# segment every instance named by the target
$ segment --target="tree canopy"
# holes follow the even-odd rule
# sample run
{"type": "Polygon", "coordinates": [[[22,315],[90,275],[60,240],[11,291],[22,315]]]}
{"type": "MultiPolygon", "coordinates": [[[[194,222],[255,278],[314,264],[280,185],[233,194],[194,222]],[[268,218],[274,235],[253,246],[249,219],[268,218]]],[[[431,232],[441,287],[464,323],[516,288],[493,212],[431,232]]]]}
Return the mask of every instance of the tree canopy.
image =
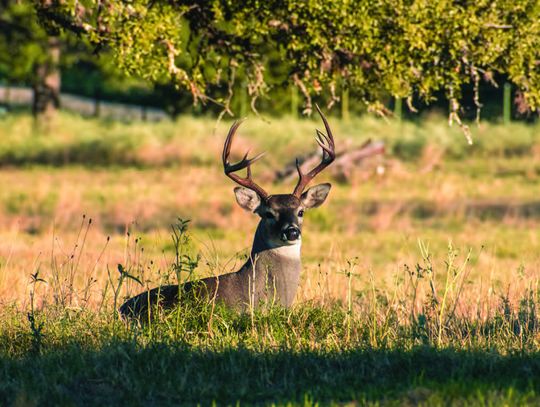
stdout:
{"type": "Polygon", "coordinates": [[[58,38],[51,36],[39,25],[39,21],[35,17],[35,11],[29,2],[19,2],[11,0],[0,0],[0,77],[7,78],[11,83],[20,81],[32,84],[34,91],[34,98],[33,107],[34,113],[42,113],[59,104],[59,79],[57,67],[60,63],[60,52],[58,38]]]}
{"type": "MultiPolygon", "coordinates": [[[[112,50],[120,67],[126,72],[156,81],[171,80],[179,87],[190,92],[195,103],[213,101],[222,105],[228,112],[235,81],[239,77],[245,78],[254,108],[258,97],[264,96],[276,82],[268,73],[280,66],[281,80],[295,84],[303,95],[305,112],[312,110],[312,97],[325,91],[330,106],[338,99],[336,88],[344,86],[354,89],[370,109],[383,113],[382,98],[386,95],[407,99],[412,109],[412,96],[428,103],[441,94],[450,99],[451,119],[459,119],[459,103],[463,87],[472,84],[477,91],[481,80],[495,84],[496,75],[503,75],[521,91],[531,109],[540,108],[540,2],[536,0],[382,0],[369,1],[349,0],[246,0],[170,1],[148,0],[103,0],[61,1],[39,0],[35,4],[42,21],[51,29],[67,29],[88,37],[97,49],[107,47],[112,50]],[[211,91],[217,87],[224,89],[218,96],[211,91]]],[[[480,108],[481,97],[476,90],[473,102],[480,108]]]]}

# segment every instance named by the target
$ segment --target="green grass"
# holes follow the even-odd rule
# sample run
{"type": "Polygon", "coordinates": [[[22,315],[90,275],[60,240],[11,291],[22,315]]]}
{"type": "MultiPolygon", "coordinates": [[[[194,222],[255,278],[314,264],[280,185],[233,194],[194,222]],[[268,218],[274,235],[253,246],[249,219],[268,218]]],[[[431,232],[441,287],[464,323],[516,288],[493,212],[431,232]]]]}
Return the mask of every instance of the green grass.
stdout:
{"type": "MultiPolygon", "coordinates": [[[[190,254],[202,253],[197,276],[233,271],[250,245],[257,218],[236,208],[231,183],[222,173],[220,150],[229,123],[216,124],[213,119],[180,118],[177,122],[123,124],[82,118],[62,113],[48,128],[37,128],[27,115],[12,115],[0,121],[0,405],[208,405],[213,403],[235,405],[536,405],[540,404],[539,303],[540,204],[539,126],[522,124],[473,126],[474,147],[469,147],[460,131],[435,116],[417,123],[354,118],[347,124],[331,118],[337,141],[361,144],[367,137],[386,141],[385,176],[334,183],[326,205],[306,215],[301,288],[293,309],[269,308],[238,314],[208,303],[182,307],[141,327],[117,320],[113,304],[161,281],[174,281],[172,267],[175,247],[170,238],[170,226],[178,216],[191,219],[192,240],[185,248],[190,254]],[[144,287],[127,278],[118,291],[117,263],[142,280],[144,287]],[[430,159],[444,151],[431,169],[430,159]]],[[[273,193],[292,190],[292,184],[272,185],[270,173],[300,153],[314,150],[313,131],[320,121],[285,118],[267,123],[252,117],[242,125],[234,154],[249,148],[270,151],[254,172],[273,193]]]]}
{"type": "Polygon", "coordinates": [[[241,405],[251,404],[306,405],[337,403],[354,403],[380,405],[449,405],[536,405],[540,400],[540,357],[536,347],[537,327],[518,332],[502,317],[481,324],[455,320],[446,333],[444,345],[437,347],[429,330],[419,335],[417,328],[403,326],[392,320],[392,316],[375,332],[367,316],[346,314],[340,306],[325,308],[304,305],[288,311],[277,308],[238,316],[218,307],[211,313],[183,309],[181,331],[174,330],[176,315],[172,314],[144,328],[130,327],[112,319],[110,314],[50,312],[36,316],[43,325],[39,346],[19,314],[3,312],[0,342],[0,400],[4,405],[139,405],[218,404],[241,405]]]}
{"type": "MultiPolygon", "coordinates": [[[[253,404],[306,405],[353,403],[373,405],[480,405],[537,404],[540,400],[540,356],[538,349],[540,322],[536,311],[538,302],[537,292],[532,290],[519,298],[502,297],[489,318],[479,319],[473,314],[456,312],[466,279],[468,260],[461,262],[456,250],[449,245],[444,270],[437,270],[436,261],[425,245],[420,244],[421,260],[408,271],[409,282],[397,280],[390,286],[355,290],[349,282],[349,296],[345,303],[336,300],[303,302],[288,310],[275,306],[239,313],[208,301],[184,303],[170,313],[158,312],[154,319],[143,325],[119,320],[110,300],[95,309],[62,305],[36,306],[36,299],[47,284],[36,272],[30,285],[29,311],[25,312],[15,305],[4,307],[0,313],[0,402],[7,405],[150,405],[205,404],[249,405],[253,404]],[[415,305],[418,292],[428,287],[432,292],[418,310],[415,305]],[[512,307],[511,301],[517,301],[517,308],[512,307]]],[[[189,241],[182,239],[173,249],[183,253],[194,251],[189,241]]],[[[110,279],[109,291],[116,291],[125,281],[118,274],[110,279]]],[[[351,261],[344,273],[354,273],[355,262],[351,261]]],[[[124,267],[130,274],[136,271],[136,265],[124,267]]]]}
{"type": "MultiPolygon", "coordinates": [[[[36,124],[28,114],[15,113],[0,119],[0,165],[13,165],[43,164],[59,166],[79,163],[88,166],[163,166],[183,164],[206,165],[213,163],[216,158],[206,146],[222,136],[231,123],[227,121],[218,124],[215,119],[182,117],[175,122],[147,123],[142,122],[120,123],[106,120],[86,119],[63,112],[50,123],[36,124]]],[[[348,138],[360,143],[369,138],[386,142],[388,152],[393,156],[405,161],[420,160],[428,146],[435,146],[451,159],[461,159],[473,156],[484,157],[515,157],[526,156],[538,150],[540,143],[540,126],[521,123],[505,125],[490,123],[471,125],[474,144],[470,147],[458,126],[449,127],[444,118],[436,116],[425,118],[416,122],[400,122],[363,116],[344,123],[331,117],[332,126],[337,137],[342,140],[348,138]]],[[[320,126],[318,116],[302,120],[290,118],[264,120],[252,116],[244,125],[240,132],[270,151],[282,151],[284,157],[311,150],[314,126],[320,126]]],[[[278,157],[277,162],[284,163],[278,157]]]]}
{"type": "Polygon", "coordinates": [[[128,342],[107,345],[98,351],[81,349],[78,345],[69,344],[60,351],[42,357],[38,366],[29,359],[6,363],[7,375],[3,390],[15,390],[16,397],[7,402],[25,401],[42,405],[147,405],[210,404],[218,400],[220,404],[290,404],[307,405],[335,403],[348,403],[396,405],[410,404],[437,405],[459,404],[474,405],[534,405],[538,403],[538,380],[530,377],[540,373],[538,356],[503,356],[493,353],[425,349],[421,348],[407,351],[283,352],[270,351],[258,352],[244,349],[219,351],[187,349],[174,345],[139,348],[128,342]],[[26,384],[26,389],[16,388],[16,382],[26,384]],[[17,373],[22,371],[33,372],[20,377],[17,373]]]}

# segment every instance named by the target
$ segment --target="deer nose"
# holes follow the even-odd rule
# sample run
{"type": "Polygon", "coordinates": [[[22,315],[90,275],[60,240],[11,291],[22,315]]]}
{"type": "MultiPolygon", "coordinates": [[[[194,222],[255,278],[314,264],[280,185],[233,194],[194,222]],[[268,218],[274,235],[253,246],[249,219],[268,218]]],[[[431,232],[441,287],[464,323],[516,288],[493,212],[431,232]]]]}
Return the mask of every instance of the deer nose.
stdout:
{"type": "Polygon", "coordinates": [[[298,228],[293,226],[289,226],[283,231],[283,235],[284,239],[283,240],[291,241],[295,241],[299,239],[301,233],[299,229],[298,228]]]}

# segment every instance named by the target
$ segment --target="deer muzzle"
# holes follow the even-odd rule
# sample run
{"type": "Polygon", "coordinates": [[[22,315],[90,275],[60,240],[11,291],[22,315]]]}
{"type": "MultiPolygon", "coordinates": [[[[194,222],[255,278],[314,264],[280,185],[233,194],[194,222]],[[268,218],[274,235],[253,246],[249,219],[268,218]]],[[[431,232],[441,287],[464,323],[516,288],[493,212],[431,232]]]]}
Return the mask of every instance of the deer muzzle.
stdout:
{"type": "Polygon", "coordinates": [[[282,235],[281,237],[283,241],[293,242],[299,239],[301,235],[301,232],[299,228],[295,226],[291,225],[288,226],[282,230],[282,235]]]}

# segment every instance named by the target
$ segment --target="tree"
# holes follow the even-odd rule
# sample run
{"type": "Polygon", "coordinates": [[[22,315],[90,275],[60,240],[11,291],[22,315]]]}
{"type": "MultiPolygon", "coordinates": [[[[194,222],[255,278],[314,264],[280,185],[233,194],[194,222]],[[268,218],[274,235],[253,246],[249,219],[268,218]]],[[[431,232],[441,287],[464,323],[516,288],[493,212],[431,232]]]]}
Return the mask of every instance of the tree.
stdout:
{"type": "Polygon", "coordinates": [[[254,100],[268,92],[268,55],[278,55],[286,70],[286,80],[295,84],[304,96],[306,114],[312,110],[312,98],[325,90],[330,96],[330,105],[337,100],[336,87],[341,86],[352,87],[372,110],[384,113],[383,97],[388,94],[411,101],[414,95],[429,103],[441,92],[451,101],[451,119],[459,121],[459,102],[463,86],[471,83],[476,90],[474,100],[479,110],[481,105],[478,90],[480,81],[493,82],[494,75],[503,75],[509,78],[523,94],[530,108],[535,110],[540,107],[540,2],[536,0],[381,0],[371,1],[335,0],[331,1],[259,0],[158,1],[152,0],[89,0],[85,2],[38,2],[36,6],[43,20],[54,26],[70,30],[86,36],[97,46],[107,46],[115,53],[118,63],[126,72],[154,80],[168,79],[190,92],[195,103],[213,101],[221,104],[228,113],[234,83],[239,74],[247,78],[249,95],[254,100]],[[218,84],[230,90],[224,96],[216,97],[207,91],[218,84]]]}
{"type": "Polygon", "coordinates": [[[49,115],[58,107],[60,102],[59,98],[61,81],[59,68],[61,53],[61,41],[58,35],[49,35],[45,29],[40,25],[33,7],[30,3],[8,0],[2,0],[0,14],[0,75],[4,77],[10,82],[22,82],[31,84],[34,92],[32,107],[33,113],[37,115],[45,114],[49,115]]]}

